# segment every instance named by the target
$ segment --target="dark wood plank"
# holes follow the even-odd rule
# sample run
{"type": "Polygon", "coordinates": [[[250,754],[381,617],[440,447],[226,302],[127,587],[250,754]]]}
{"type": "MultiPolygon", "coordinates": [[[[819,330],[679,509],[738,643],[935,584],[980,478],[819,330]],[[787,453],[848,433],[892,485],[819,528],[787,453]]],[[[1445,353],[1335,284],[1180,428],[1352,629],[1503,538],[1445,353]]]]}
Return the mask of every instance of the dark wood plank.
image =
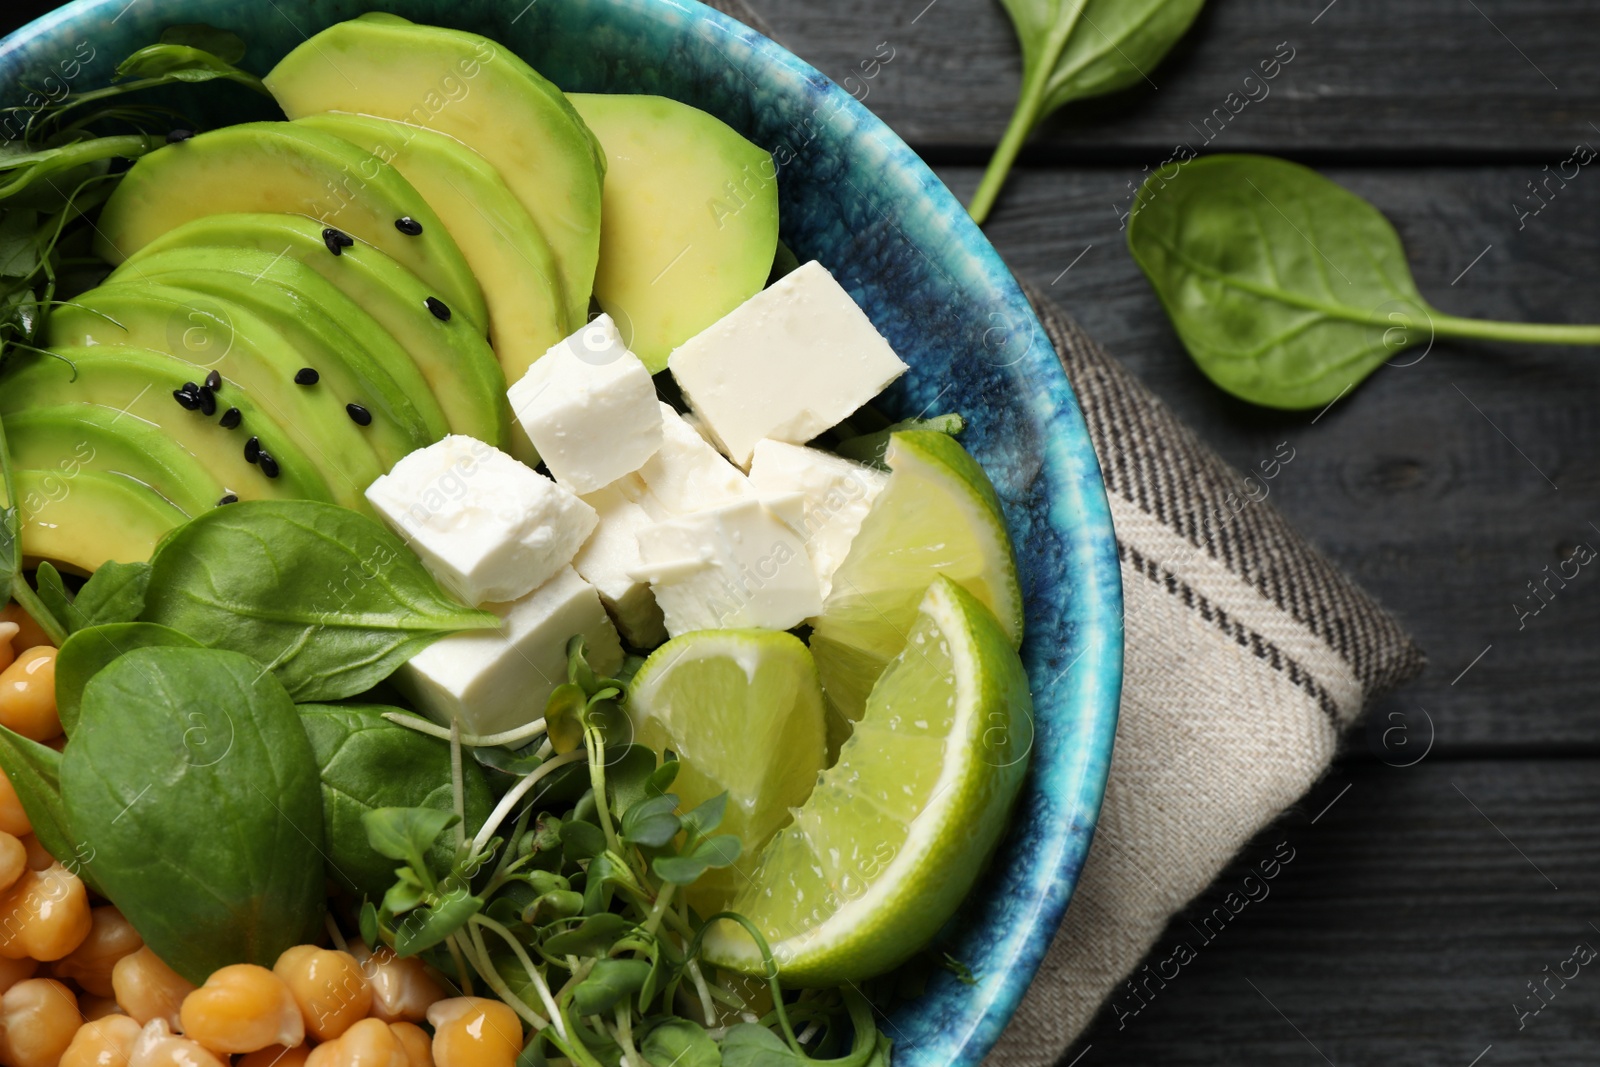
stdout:
{"type": "Polygon", "coordinates": [[[1508,764],[1428,761],[1404,770],[1365,763],[1342,766],[1241,855],[1197,902],[1174,921],[1150,957],[1153,972],[1173,977],[1139,988],[1144,1004],[1125,988],[1061,1062],[1083,1053],[1076,1067],[1225,1065],[1436,1064],[1465,1067],[1493,1044],[1481,1067],[1591,1063],[1600,1037],[1600,960],[1589,963],[1563,989],[1553,980],[1548,1005],[1519,1024],[1518,1008],[1537,1007],[1524,983],[1560,968],[1580,942],[1600,951],[1600,761],[1580,760],[1508,764]],[[1259,864],[1275,855],[1293,857],[1265,882],[1259,864]]]}
{"type": "MultiPolygon", "coordinates": [[[[987,231],[1017,273],[1043,286],[1231,461],[1250,469],[1287,441],[1295,458],[1271,484],[1271,498],[1303,532],[1405,620],[1433,662],[1423,681],[1377,710],[1432,715],[1441,745],[1600,744],[1600,677],[1592,637],[1600,628],[1600,566],[1585,566],[1565,590],[1552,582],[1549,604],[1521,630],[1514,604],[1537,605],[1527,588],[1583,541],[1600,551],[1600,509],[1593,507],[1600,484],[1600,367],[1592,350],[1438,344],[1413,367],[1385,369],[1322,416],[1275,413],[1234,401],[1203,378],[1183,351],[1118,229],[1134,167],[1082,167],[1022,173],[987,231]],[[1494,647],[1454,685],[1452,681],[1490,644],[1494,647]]],[[[1530,321],[1594,321],[1600,313],[1592,279],[1600,274],[1600,252],[1589,225],[1600,210],[1600,181],[1585,171],[1520,232],[1510,199],[1537,167],[1327,170],[1327,174],[1378,204],[1398,226],[1425,295],[1452,313],[1530,321]]],[[[960,196],[976,185],[976,168],[944,168],[941,173],[960,196]]]]}
{"type": "MultiPolygon", "coordinates": [[[[1050,122],[1036,138],[1041,157],[1066,163],[1107,151],[1150,153],[1207,139],[1205,122],[1231,93],[1245,94],[1244,79],[1284,41],[1295,51],[1293,60],[1235,116],[1225,113],[1212,120],[1213,149],[1292,151],[1358,150],[1424,154],[1443,150],[1476,155],[1499,150],[1551,154],[1598,135],[1588,124],[1600,103],[1600,70],[1592,61],[1593,44],[1600,39],[1600,8],[1583,0],[1478,0],[1394,0],[1379,4],[1345,0],[1211,0],[1185,40],[1160,68],[1147,72],[1152,82],[1114,97],[1076,105],[1050,122]]],[[[899,0],[878,4],[752,0],[787,46],[851,89],[912,144],[943,150],[996,143],[1017,95],[1020,63],[1012,30],[996,0],[899,0]],[[870,80],[861,77],[883,41],[895,57],[870,80]]]]}

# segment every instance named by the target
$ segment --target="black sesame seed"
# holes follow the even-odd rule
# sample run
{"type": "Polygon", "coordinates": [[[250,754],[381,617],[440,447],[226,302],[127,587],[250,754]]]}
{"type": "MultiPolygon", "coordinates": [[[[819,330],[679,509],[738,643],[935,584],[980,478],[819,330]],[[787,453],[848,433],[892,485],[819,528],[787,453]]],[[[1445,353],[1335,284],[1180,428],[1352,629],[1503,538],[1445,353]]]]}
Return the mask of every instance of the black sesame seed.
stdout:
{"type": "Polygon", "coordinates": [[[242,414],[238,408],[234,407],[230,407],[221,417],[219,424],[222,428],[230,430],[236,428],[241,424],[242,418],[242,414]]]}
{"type": "Polygon", "coordinates": [[[208,417],[216,414],[217,406],[215,395],[209,387],[201,387],[198,393],[198,402],[200,411],[208,417]]]}
{"type": "Polygon", "coordinates": [[[278,477],[280,472],[279,466],[276,460],[266,451],[261,451],[259,455],[259,464],[262,471],[269,479],[274,479],[278,477]]]}
{"type": "Polygon", "coordinates": [[[196,394],[190,393],[182,389],[173,390],[174,399],[183,407],[188,410],[193,411],[198,409],[200,404],[199,398],[196,394]]]}
{"type": "Polygon", "coordinates": [[[441,321],[449,321],[451,317],[451,310],[444,302],[435,297],[430,296],[425,299],[425,305],[432,314],[441,321]]]}
{"type": "Polygon", "coordinates": [[[260,443],[258,437],[252,436],[247,441],[244,447],[244,457],[248,462],[253,464],[257,462],[262,454],[260,443]]]}
{"type": "Polygon", "coordinates": [[[167,143],[174,144],[186,141],[194,136],[194,131],[186,129],[179,128],[170,130],[166,136],[167,143]]]}
{"type": "Polygon", "coordinates": [[[200,387],[198,384],[192,381],[187,381],[182,387],[182,391],[191,395],[197,395],[200,387]]]}
{"type": "Polygon", "coordinates": [[[343,248],[352,246],[355,240],[349,235],[333,227],[327,227],[321,232],[324,242],[329,251],[336,256],[342,253],[343,248]]]}
{"type": "Polygon", "coordinates": [[[361,405],[354,402],[347,404],[346,410],[349,416],[355,423],[361,426],[369,426],[372,421],[372,416],[369,410],[361,405]]]}
{"type": "Polygon", "coordinates": [[[213,369],[207,376],[203,384],[214,392],[222,390],[222,380],[220,374],[213,369]]]}
{"type": "Polygon", "coordinates": [[[423,232],[423,225],[408,216],[397,219],[394,226],[402,233],[409,236],[420,236],[423,232]]]}
{"type": "Polygon", "coordinates": [[[304,367],[297,371],[293,379],[296,385],[309,386],[317,384],[320,379],[319,373],[316,369],[309,367],[304,367]]]}
{"type": "Polygon", "coordinates": [[[218,506],[222,506],[238,502],[238,496],[231,493],[226,493],[218,502],[218,506]]]}

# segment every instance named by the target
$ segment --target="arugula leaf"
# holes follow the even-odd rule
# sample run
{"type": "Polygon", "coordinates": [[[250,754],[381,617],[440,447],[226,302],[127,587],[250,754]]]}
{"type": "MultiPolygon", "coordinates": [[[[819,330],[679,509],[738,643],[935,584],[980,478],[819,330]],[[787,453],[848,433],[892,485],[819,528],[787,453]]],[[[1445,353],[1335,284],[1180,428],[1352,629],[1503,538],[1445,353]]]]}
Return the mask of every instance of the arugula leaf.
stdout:
{"type": "Polygon", "coordinates": [[[968,209],[973,219],[981,224],[987,217],[1025,139],[1041,120],[1070,101],[1102,95],[1142,83],[1192,24],[1205,0],[1002,0],[1019,38],[1024,62],[1019,102],[968,209]]]}
{"type": "Polygon", "coordinates": [[[170,533],[156,548],[144,618],[186,632],[208,646],[252,655],[270,668],[297,702],[341,700],[368,691],[426,645],[452,632],[501,626],[495,614],[462,606],[448,597],[406,545],[378,522],[336,505],[300,500],[242,502],[201,515],[170,533]]]}
{"type": "Polygon", "coordinates": [[[131,622],[96,625],[76,630],[59,648],[55,670],[57,710],[64,732],[70,737],[76,728],[84,690],[91,678],[118,657],[137,648],[152,647],[201,647],[199,642],[175,630],[154,624],[131,622]]]}
{"type": "Polygon", "coordinates": [[[1219,154],[1189,162],[1171,181],[1152,176],[1140,190],[1128,226],[1128,243],[1196,364],[1219,387],[1249,402],[1290,410],[1326,407],[1404,349],[1442,336],[1562,344],[1600,344],[1600,327],[1487,322],[1448,315],[1431,307],[1418,292],[1397,233],[1380,212],[1366,201],[1301,165],[1264,156],[1219,154]]]}
{"type": "Polygon", "coordinates": [[[321,797],[313,752],[291,701],[279,683],[245,655],[207,649],[141,648],[118,658],[89,681],[82,703],[79,731],[61,756],[60,781],[70,826],[95,848],[89,869],[152,950],[177,972],[198,985],[223,964],[250,962],[270,967],[285,949],[320,937],[325,901],[321,797]]]}

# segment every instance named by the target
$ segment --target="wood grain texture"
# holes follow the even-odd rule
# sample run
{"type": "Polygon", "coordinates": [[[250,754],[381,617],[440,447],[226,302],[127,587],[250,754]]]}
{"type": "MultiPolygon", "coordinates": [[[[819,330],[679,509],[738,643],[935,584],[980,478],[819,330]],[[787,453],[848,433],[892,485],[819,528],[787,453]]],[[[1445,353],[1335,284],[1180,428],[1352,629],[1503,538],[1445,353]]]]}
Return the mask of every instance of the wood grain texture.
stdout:
{"type": "MultiPolygon", "coordinates": [[[[1214,149],[1325,153],[1358,151],[1420,156],[1442,151],[1473,158],[1499,153],[1552,153],[1598,136],[1588,124],[1600,111],[1600,71],[1581,42],[1600,40],[1600,8],[1586,0],[1391,0],[1225,0],[1208,4],[1189,35],[1138,89],[1074,105],[1048,122],[1035,137],[1033,159],[1064,163],[1107,152],[1140,155],[1205,141],[1205,121],[1283,41],[1296,53],[1263,98],[1212,124],[1214,149]]],[[[987,147],[999,138],[1017,93],[1021,65],[1013,32],[996,0],[897,0],[871,4],[829,0],[751,0],[782,41],[853,92],[911,143],[927,150],[987,147]],[[894,59],[869,81],[860,75],[881,41],[895,48],[894,59]]]]}

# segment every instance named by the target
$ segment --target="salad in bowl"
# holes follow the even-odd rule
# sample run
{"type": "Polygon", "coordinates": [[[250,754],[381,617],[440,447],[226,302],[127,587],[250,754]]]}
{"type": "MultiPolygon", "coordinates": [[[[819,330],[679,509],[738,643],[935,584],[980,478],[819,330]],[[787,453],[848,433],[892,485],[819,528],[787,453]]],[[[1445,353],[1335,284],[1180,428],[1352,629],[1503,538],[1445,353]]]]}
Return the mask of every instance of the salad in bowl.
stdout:
{"type": "MultiPolygon", "coordinates": [[[[1061,760],[1065,722],[1040,722],[1041,658],[1020,651],[1039,602],[1029,564],[1045,544],[1017,546],[994,468],[969,453],[995,401],[946,389],[906,412],[920,354],[807,235],[807,208],[790,209],[779,156],[714,114],[667,94],[565,90],[494,36],[368,11],[313,32],[255,77],[238,36],[204,24],[174,23],[120,64],[112,84],[12,109],[17,134],[0,166],[10,288],[0,334],[0,769],[0,1064],[248,1064],[631,1067],[817,1060],[855,1067],[927,1056],[914,1004],[945,1006],[954,987],[977,990],[944,1035],[978,1056],[1031,972],[1080,862],[1110,747],[1103,692],[1076,758],[1061,760]],[[959,933],[995,850],[1039,832],[1064,862],[1022,873],[1035,890],[1005,897],[1035,912],[998,983],[959,933]],[[253,92],[280,112],[257,121],[182,125],[161,92],[199,85],[253,92]],[[1067,798],[1074,823],[1040,826],[1067,798]]],[[[1104,655],[1057,611],[1047,631],[1104,655]]]]}

